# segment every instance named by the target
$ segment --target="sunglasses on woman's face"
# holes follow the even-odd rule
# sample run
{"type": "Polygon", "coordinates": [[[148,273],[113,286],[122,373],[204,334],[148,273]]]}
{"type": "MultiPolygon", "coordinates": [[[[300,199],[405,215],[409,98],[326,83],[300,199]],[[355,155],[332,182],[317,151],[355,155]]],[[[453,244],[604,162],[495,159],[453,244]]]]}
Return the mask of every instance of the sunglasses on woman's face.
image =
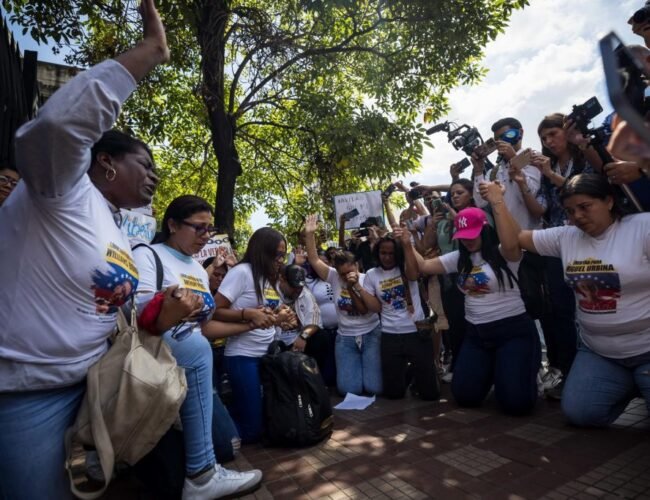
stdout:
{"type": "Polygon", "coordinates": [[[185,221],[181,221],[182,224],[193,228],[197,236],[202,236],[207,233],[209,237],[215,236],[218,232],[217,228],[213,226],[200,224],[195,224],[185,221]]]}

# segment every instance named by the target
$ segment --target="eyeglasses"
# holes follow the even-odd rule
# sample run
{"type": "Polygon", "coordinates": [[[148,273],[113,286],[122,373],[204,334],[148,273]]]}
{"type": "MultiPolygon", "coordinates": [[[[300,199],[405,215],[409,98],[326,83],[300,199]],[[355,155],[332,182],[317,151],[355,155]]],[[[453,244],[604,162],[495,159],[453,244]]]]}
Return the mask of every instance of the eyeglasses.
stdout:
{"type": "Polygon", "coordinates": [[[284,261],[286,258],[286,252],[282,252],[278,251],[277,253],[276,251],[276,260],[280,260],[284,261]]]}
{"type": "Polygon", "coordinates": [[[207,233],[211,237],[217,234],[218,230],[216,227],[190,223],[186,221],[181,221],[182,224],[193,228],[197,236],[202,236],[207,233]]]}
{"type": "Polygon", "coordinates": [[[13,188],[17,187],[18,182],[19,181],[15,179],[7,176],[1,175],[0,176],[0,184],[9,185],[13,188]]]}

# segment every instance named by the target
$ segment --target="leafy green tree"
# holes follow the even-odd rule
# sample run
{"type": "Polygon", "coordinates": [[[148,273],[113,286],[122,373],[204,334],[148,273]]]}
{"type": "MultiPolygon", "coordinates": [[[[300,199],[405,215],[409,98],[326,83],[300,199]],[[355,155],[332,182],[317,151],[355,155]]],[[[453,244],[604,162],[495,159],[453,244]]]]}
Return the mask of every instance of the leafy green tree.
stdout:
{"type": "MultiPolygon", "coordinates": [[[[171,64],[155,73],[136,97],[128,103],[122,124],[156,143],[162,151],[159,156],[170,184],[161,193],[162,200],[180,186],[204,194],[212,194],[216,174],[216,223],[226,232],[233,233],[236,212],[244,216],[260,203],[282,228],[295,227],[302,211],[329,205],[331,194],[360,189],[418,166],[424,137],[422,128],[414,124],[420,109],[427,107],[426,119],[434,120],[447,110],[446,94],[455,85],[477,81],[484,73],[479,63],[484,45],[503,31],[513,10],[526,6],[525,0],[162,0],[157,3],[167,26],[172,56],[171,64]]],[[[5,10],[37,40],[52,40],[73,50],[70,62],[90,65],[125,49],[138,37],[134,0],[1,0],[5,10]]]]}

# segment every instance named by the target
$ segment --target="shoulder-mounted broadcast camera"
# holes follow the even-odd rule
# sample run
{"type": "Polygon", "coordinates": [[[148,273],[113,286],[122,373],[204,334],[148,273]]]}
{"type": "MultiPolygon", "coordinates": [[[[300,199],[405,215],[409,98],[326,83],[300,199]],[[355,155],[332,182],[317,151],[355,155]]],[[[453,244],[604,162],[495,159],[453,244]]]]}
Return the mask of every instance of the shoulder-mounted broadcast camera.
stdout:
{"type": "Polygon", "coordinates": [[[452,122],[445,121],[426,130],[426,135],[431,135],[438,132],[443,131],[447,132],[448,142],[457,150],[463,151],[468,157],[475,153],[486,160],[486,169],[488,170],[493,167],[492,163],[486,157],[496,149],[496,144],[494,140],[490,139],[485,142],[477,128],[466,124],[458,125],[452,122]]]}
{"type": "Polygon", "coordinates": [[[477,128],[465,124],[459,125],[447,121],[429,128],[426,132],[427,136],[442,131],[447,132],[448,140],[456,150],[461,150],[470,157],[475,149],[484,142],[477,128]]]}

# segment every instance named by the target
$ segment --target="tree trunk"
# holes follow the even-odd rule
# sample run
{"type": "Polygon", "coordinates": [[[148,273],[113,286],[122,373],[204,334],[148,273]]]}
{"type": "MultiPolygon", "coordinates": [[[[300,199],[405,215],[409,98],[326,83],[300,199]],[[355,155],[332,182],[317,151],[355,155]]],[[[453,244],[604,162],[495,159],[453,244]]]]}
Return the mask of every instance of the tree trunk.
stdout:
{"type": "Polygon", "coordinates": [[[196,2],[198,38],[201,49],[201,62],[203,81],[202,94],[209,116],[212,144],[218,163],[217,186],[215,205],[215,226],[222,232],[228,234],[232,242],[235,223],[234,200],[236,181],[242,171],[235,144],[235,135],[236,125],[234,117],[228,113],[226,106],[225,83],[225,33],[229,17],[228,0],[204,0],[196,2]]]}

